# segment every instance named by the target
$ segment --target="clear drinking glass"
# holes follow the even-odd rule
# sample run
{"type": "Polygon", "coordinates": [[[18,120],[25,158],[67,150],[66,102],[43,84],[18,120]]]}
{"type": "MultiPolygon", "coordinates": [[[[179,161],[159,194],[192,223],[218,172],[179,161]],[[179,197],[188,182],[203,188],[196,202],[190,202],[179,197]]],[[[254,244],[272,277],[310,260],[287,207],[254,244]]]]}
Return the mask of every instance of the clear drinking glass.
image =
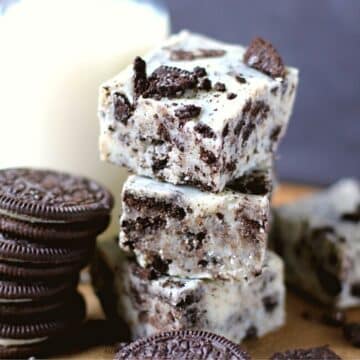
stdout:
{"type": "MultiPolygon", "coordinates": [[[[98,90],[100,83],[110,78],[118,72],[136,56],[145,53],[168,35],[169,29],[169,17],[162,3],[158,1],[112,0],[30,0],[8,1],[0,1],[0,168],[26,166],[51,168],[85,175],[95,179],[107,186],[118,201],[122,184],[127,172],[114,166],[100,162],[98,152],[98,135],[97,104],[98,90]]],[[[115,212],[113,224],[117,224],[117,212],[115,212]]]]}

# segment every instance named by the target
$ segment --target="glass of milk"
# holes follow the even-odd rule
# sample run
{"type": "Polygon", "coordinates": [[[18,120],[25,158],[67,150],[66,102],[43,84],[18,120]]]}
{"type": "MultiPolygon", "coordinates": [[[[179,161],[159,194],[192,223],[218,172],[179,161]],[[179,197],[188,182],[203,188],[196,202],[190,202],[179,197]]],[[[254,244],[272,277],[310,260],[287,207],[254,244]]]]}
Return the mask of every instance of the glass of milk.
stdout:
{"type": "Polygon", "coordinates": [[[169,17],[163,6],[157,1],[113,0],[22,0],[20,1],[0,1],[0,168],[26,166],[50,168],[85,175],[97,180],[109,188],[113,193],[117,202],[113,218],[112,233],[116,232],[121,185],[126,177],[126,171],[109,164],[100,162],[98,151],[98,131],[97,106],[99,85],[116,74],[132,61],[135,56],[143,54],[155,46],[169,34],[169,17]]]}

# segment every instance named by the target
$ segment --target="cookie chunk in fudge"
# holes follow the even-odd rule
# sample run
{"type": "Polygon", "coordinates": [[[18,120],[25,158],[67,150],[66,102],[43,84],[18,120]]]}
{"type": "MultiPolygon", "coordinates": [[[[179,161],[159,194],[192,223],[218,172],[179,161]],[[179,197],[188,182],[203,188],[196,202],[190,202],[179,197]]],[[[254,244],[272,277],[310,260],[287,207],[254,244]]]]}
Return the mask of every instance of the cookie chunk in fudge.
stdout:
{"type": "Polygon", "coordinates": [[[98,111],[100,122],[100,151],[102,159],[126,167],[135,173],[175,184],[189,184],[208,191],[221,192],[228,183],[248,172],[266,167],[286,130],[293,105],[298,81],[297,69],[285,67],[281,58],[272,45],[261,39],[255,39],[248,49],[241,46],[224,43],[196,34],[184,31],[172,36],[159,48],[142,59],[136,57],[134,64],[101,86],[98,111]]]}
{"type": "Polygon", "coordinates": [[[351,179],[343,179],[328,189],[299,201],[275,209],[274,224],[271,236],[271,245],[284,259],[286,266],[286,273],[287,281],[294,286],[308,293],[321,302],[341,308],[345,308],[360,305],[360,186],[359,181],[351,179]]]}

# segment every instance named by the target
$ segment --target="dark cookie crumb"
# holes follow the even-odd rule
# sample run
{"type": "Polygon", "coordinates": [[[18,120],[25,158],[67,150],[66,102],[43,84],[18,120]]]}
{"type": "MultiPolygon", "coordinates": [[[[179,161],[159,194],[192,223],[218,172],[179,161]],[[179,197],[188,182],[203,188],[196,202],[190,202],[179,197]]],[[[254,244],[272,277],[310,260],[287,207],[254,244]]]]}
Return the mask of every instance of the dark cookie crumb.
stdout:
{"type": "Polygon", "coordinates": [[[221,213],[217,212],[216,215],[218,219],[222,221],[224,219],[224,215],[221,213]]]}
{"type": "Polygon", "coordinates": [[[198,67],[195,67],[193,71],[194,71],[195,75],[199,78],[207,76],[206,68],[202,67],[196,66],[198,67]]]}
{"type": "Polygon", "coordinates": [[[175,116],[180,119],[182,120],[186,120],[191,119],[195,117],[199,116],[199,115],[201,111],[201,107],[190,104],[191,105],[184,105],[180,107],[175,110],[175,116]]]}
{"type": "Polygon", "coordinates": [[[274,87],[270,90],[271,94],[273,94],[275,97],[277,95],[279,88],[276,86],[274,87]]]}
{"type": "Polygon", "coordinates": [[[266,41],[258,36],[257,38],[253,39],[249,46],[244,55],[243,61],[249,66],[270,76],[273,78],[280,77],[285,77],[286,73],[286,69],[281,57],[271,43],[266,41]]]}
{"type": "Polygon", "coordinates": [[[215,155],[211,151],[207,150],[202,147],[200,149],[200,159],[209,165],[216,163],[217,159],[215,155]]]}
{"type": "Polygon", "coordinates": [[[270,295],[263,298],[262,301],[266,312],[269,313],[273,312],[274,310],[278,305],[278,299],[276,295],[276,294],[274,295],[270,295]]]}
{"type": "Polygon", "coordinates": [[[207,78],[203,78],[199,80],[198,90],[199,88],[199,90],[210,91],[212,87],[212,85],[211,81],[207,78]]]}
{"type": "Polygon", "coordinates": [[[198,49],[193,51],[189,51],[181,49],[175,49],[170,51],[170,60],[175,61],[191,61],[196,59],[212,57],[219,57],[223,56],[226,52],[224,50],[218,49],[198,49]]]}
{"type": "Polygon", "coordinates": [[[312,359],[321,360],[341,360],[341,358],[328,347],[328,345],[323,346],[305,349],[293,349],[282,352],[275,353],[271,356],[270,360],[308,360],[312,359]]]}
{"type": "Polygon", "coordinates": [[[169,261],[167,261],[163,259],[158,255],[154,255],[151,262],[153,267],[155,271],[161,274],[164,274],[168,273],[169,267],[169,261]]]}
{"type": "Polygon", "coordinates": [[[360,347],[360,323],[354,323],[356,322],[352,323],[349,323],[344,325],[343,330],[343,334],[346,340],[354,346],[356,347],[360,347]]]}
{"type": "Polygon", "coordinates": [[[242,74],[237,74],[235,77],[238,82],[242,84],[248,83],[247,82],[245,78],[242,74]]]}
{"type": "Polygon", "coordinates": [[[207,266],[208,265],[208,261],[204,259],[203,259],[199,261],[198,264],[199,266],[203,268],[207,266]]]}
{"type": "Polygon", "coordinates": [[[221,92],[225,92],[226,91],[226,87],[224,83],[218,82],[217,81],[214,85],[214,90],[221,92]]]}
{"type": "Polygon", "coordinates": [[[159,171],[164,169],[167,166],[169,158],[167,155],[165,158],[155,158],[151,160],[153,160],[152,167],[152,171],[155,173],[159,172],[159,171]]]}
{"type": "Polygon", "coordinates": [[[126,96],[120,93],[114,93],[113,95],[114,109],[114,116],[115,120],[127,125],[128,120],[132,114],[133,112],[133,107],[126,96]]]}
{"type": "Polygon", "coordinates": [[[228,93],[227,95],[227,99],[230,100],[235,99],[237,96],[237,94],[233,93],[228,93]]]}
{"type": "Polygon", "coordinates": [[[326,325],[335,327],[339,327],[343,325],[346,321],[346,315],[343,311],[337,310],[331,310],[331,311],[323,313],[321,317],[321,322],[326,325]]]}
{"type": "Polygon", "coordinates": [[[226,163],[225,167],[227,171],[232,172],[236,169],[236,160],[234,160],[228,163],[226,163]]]}
{"type": "Polygon", "coordinates": [[[136,57],[134,61],[133,69],[134,71],[134,89],[135,97],[139,97],[147,89],[148,85],[146,71],[146,62],[140,57],[136,57]]]}
{"type": "Polygon", "coordinates": [[[357,207],[357,209],[353,212],[346,213],[342,214],[341,219],[345,221],[354,222],[360,222],[360,203],[357,207]]]}
{"type": "Polygon", "coordinates": [[[194,128],[194,130],[200,134],[205,138],[211,138],[215,139],[216,137],[216,136],[213,130],[207,125],[199,122],[194,128]]]}
{"type": "Polygon", "coordinates": [[[228,135],[229,131],[229,124],[227,123],[224,128],[222,133],[222,137],[224,138],[228,135]]]}
{"type": "Polygon", "coordinates": [[[272,131],[270,135],[270,138],[272,142],[276,143],[279,139],[280,133],[281,135],[282,126],[279,125],[275,127],[272,131]]]}
{"type": "Polygon", "coordinates": [[[246,334],[244,340],[256,339],[258,336],[258,332],[257,328],[253,325],[252,325],[247,329],[246,334]]]}
{"type": "Polygon", "coordinates": [[[170,142],[171,140],[170,134],[168,130],[165,126],[164,124],[160,123],[158,127],[158,128],[157,132],[161,139],[167,142],[170,142]]]}

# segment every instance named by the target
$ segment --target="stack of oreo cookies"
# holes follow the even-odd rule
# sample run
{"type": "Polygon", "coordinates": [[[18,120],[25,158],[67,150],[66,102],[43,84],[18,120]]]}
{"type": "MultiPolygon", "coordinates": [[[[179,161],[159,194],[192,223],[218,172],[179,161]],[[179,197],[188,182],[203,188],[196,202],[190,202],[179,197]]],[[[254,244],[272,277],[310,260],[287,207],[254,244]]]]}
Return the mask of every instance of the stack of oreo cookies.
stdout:
{"type": "Polygon", "coordinates": [[[98,184],[88,179],[52,171],[24,169],[0,169],[0,357],[20,357],[34,355],[42,351],[48,351],[48,344],[65,332],[81,324],[85,317],[85,304],[81,295],[76,292],[80,270],[88,264],[93,254],[96,238],[108,225],[113,202],[111,194],[98,184]]]}

